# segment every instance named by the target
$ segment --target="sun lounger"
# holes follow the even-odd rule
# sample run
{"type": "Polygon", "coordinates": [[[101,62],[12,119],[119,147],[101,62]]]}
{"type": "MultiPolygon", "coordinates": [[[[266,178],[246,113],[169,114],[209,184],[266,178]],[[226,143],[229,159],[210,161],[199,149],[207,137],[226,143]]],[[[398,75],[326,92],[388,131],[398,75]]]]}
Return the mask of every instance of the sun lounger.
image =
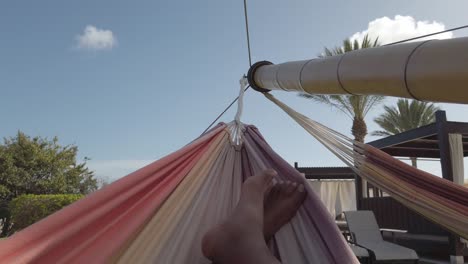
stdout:
{"type": "Polygon", "coordinates": [[[349,245],[354,254],[358,259],[360,262],[361,263],[371,263],[370,259],[371,255],[367,249],[360,247],[351,243],[349,243],[349,245]]]}
{"type": "Polygon", "coordinates": [[[375,217],[372,211],[347,211],[345,215],[350,233],[355,244],[370,250],[374,261],[379,262],[388,262],[390,263],[395,262],[400,263],[404,262],[417,263],[418,259],[419,259],[417,254],[414,250],[391,243],[383,240],[379,227],[377,224],[375,217]]]}

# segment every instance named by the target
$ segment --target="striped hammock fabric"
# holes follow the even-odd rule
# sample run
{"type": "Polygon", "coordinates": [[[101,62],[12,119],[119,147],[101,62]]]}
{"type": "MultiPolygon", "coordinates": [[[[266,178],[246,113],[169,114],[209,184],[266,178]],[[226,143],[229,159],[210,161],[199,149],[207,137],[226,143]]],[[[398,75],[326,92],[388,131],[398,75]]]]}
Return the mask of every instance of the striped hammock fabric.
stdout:
{"type": "Polygon", "coordinates": [[[415,211],[448,230],[468,240],[468,189],[447,180],[417,169],[371,146],[353,140],[316,122],[297,112],[278,100],[270,94],[265,94],[266,97],[282,109],[300,125],[364,179],[368,181],[407,207],[415,211]]]}
{"type": "MultiPolygon", "coordinates": [[[[267,168],[274,168],[282,180],[305,181],[304,177],[272,150],[255,127],[234,122],[228,125],[221,124],[183,148],[127,176],[0,242],[0,260],[5,263],[160,263],[164,264],[195,263],[211,263],[201,254],[201,238],[207,230],[228,217],[238,201],[243,180],[267,168]]],[[[309,195],[294,218],[277,233],[269,246],[282,263],[358,263],[328,212],[308,184],[304,184],[309,195]]]]}

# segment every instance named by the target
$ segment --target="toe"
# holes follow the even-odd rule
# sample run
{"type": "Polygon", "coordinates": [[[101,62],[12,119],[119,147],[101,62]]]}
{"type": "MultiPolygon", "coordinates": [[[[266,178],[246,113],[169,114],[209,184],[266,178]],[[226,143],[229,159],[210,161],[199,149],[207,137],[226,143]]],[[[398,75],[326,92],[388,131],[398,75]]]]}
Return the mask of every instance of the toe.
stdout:
{"type": "Polygon", "coordinates": [[[305,186],[303,184],[299,184],[298,188],[298,192],[302,192],[300,193],[304,192],[305,194],[305,186]]]}
{"type": "Polygon", "coordinates": [[[268,190],[271,185],[273,178],[277,175],[275,171],[273,170],[265,170],[258,174],[247,178],[247,179],[244,183],[244,188],[248,187],[246,188],[250,189],[253,188],[264,193],[268,190]]]}
{"type": "Polygon", "coordinates": [[[297,187],[297,183],[295,182],[288,181],[286,188],[284,190],[284,194],[289,196],[290,195],[296,191],[297,187]]]}
{"type": "Polygon", "coordinates": [[[281,181],[277,181],[274,186],[273,189],[275,195],[277,195],[280,191],[282,187],[282,185],[281,181]]]}
{"type": "Polygon", "coordinates": [[[269,185],[268,186],[267,190],[265,192],[265,196],[266,198],[271,196],[272,193],[274,189],[277,184],[277,181],[273,178],[269,185]]]}
{"type": "Polygon", "coordinates": [[[274,182],[271,188],[266,197],[267,200],[276,199],[278,196],[280,192],[281,186],[279,182],[277,181],[275,182],[274,182]]]}
{"type": "Polygon", "coordinates": [[[297,188],[296,187],[297,198],[299,202],[298,201],[299,206],[303,203],[307,196],[307,194],[305,190],[305,186],[303,184],[299,184],[297,188]]]}
{"type": "Polygon", "coordinates": [[[262,183],[266,186],[270,185],[273,179],[273,178],[277,176],[277,172],[275,170],[271,169],[267,169],[261,173],[261,177],[262,183]]]}

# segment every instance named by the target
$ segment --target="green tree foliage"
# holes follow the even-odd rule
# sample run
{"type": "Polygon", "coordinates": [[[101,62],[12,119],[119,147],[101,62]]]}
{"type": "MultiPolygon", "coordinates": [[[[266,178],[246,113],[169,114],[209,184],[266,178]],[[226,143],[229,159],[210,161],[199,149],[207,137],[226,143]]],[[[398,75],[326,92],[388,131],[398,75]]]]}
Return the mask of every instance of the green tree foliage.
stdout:
{"type": "Polygon", "coordinates": [[[384,105],[384,113],[373,120],[383,129],[372,132],[372,135],[377,136],[388,136],[398,134],[413,129],[426,125],[428,125],[435,122],[435,113],[440,110],[440,108],[431,103],[416,101],[417,100],[399,99],[396,106],[392,106],[384,105]]]}
{"type": "Polygon", "coordinates": [[[8,233],[12,234],[46,217],[68,205],[82,198],[84,196],[80,194],[43,195],[38,195],[28,194],[26,195],[22,195],[12,200],[9,205],[11,216],[11,221],[13,224],[8,233]]]}
{"type": "MultiPolygon", "coordinates": [[[[377,136],[388,136],[397,134],[423,126],[430,124],[435,122],[435,112],[441,109],[433,104],[414,100],[402,99],[398,99],[396,106],[392,106],[384,105],[384,113],[373,120],[383,129],[372,132],[372,135],[377,136]]],[[[416,168],[416,157],[411,157],[412,163],[416,168]]]]}
{"type": "Polygon", "coordinates": [[[37,137],[32,138],[19,131],[15,137],[5,138],[3,144],[0,144],[0,224],[3,226],[2,231],[2,235],[7,234],[10,224],[9,217],[8,202],[22,194],[87,194],[97,189],[97,181],[94,177],[93,173],[87,168],[85,163],[77,163],[76,158],[78,149],[75,145],[61,146],[56,137],[51,140],[45,138],[37,137]]]}
{"type": "MultiPolygon", "coordinates": [[[[384,100],[384,96],[366,95],[367,96],[359,95],[313,95],[304,93],[299,96],[310,99],[317,102],[329,105],[341,111],[351,118],[353,121],[351,132],[356,141],[363,142],[367,133],[367,126],[365,121],[365,117],[370,110],[384,100]]],[[[361,49],[370,48],[379,46],[378,39],[372,40],[366,35],[362,41],[360,42],[356,40],[353,42],[348,39],[344,40],[342,47],[336,47],[332,49],[325,48],[323,53],[320,57],[334,56],[361,49]]]]}

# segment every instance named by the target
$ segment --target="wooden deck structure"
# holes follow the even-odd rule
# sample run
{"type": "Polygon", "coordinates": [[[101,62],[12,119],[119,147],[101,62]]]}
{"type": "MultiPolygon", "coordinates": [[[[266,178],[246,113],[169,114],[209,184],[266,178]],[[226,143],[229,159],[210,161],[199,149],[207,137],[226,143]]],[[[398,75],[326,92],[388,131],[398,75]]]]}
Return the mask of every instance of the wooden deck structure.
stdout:
{"type": "Polygon", "coordinates": [[[341,180],[341,179],[345,180],[355,179],[356,175],[351,168],[347,167],[299,167],[297,161],[294,164],[295,169],[304,174],[306,179],[325,180],[341,180]]]}

